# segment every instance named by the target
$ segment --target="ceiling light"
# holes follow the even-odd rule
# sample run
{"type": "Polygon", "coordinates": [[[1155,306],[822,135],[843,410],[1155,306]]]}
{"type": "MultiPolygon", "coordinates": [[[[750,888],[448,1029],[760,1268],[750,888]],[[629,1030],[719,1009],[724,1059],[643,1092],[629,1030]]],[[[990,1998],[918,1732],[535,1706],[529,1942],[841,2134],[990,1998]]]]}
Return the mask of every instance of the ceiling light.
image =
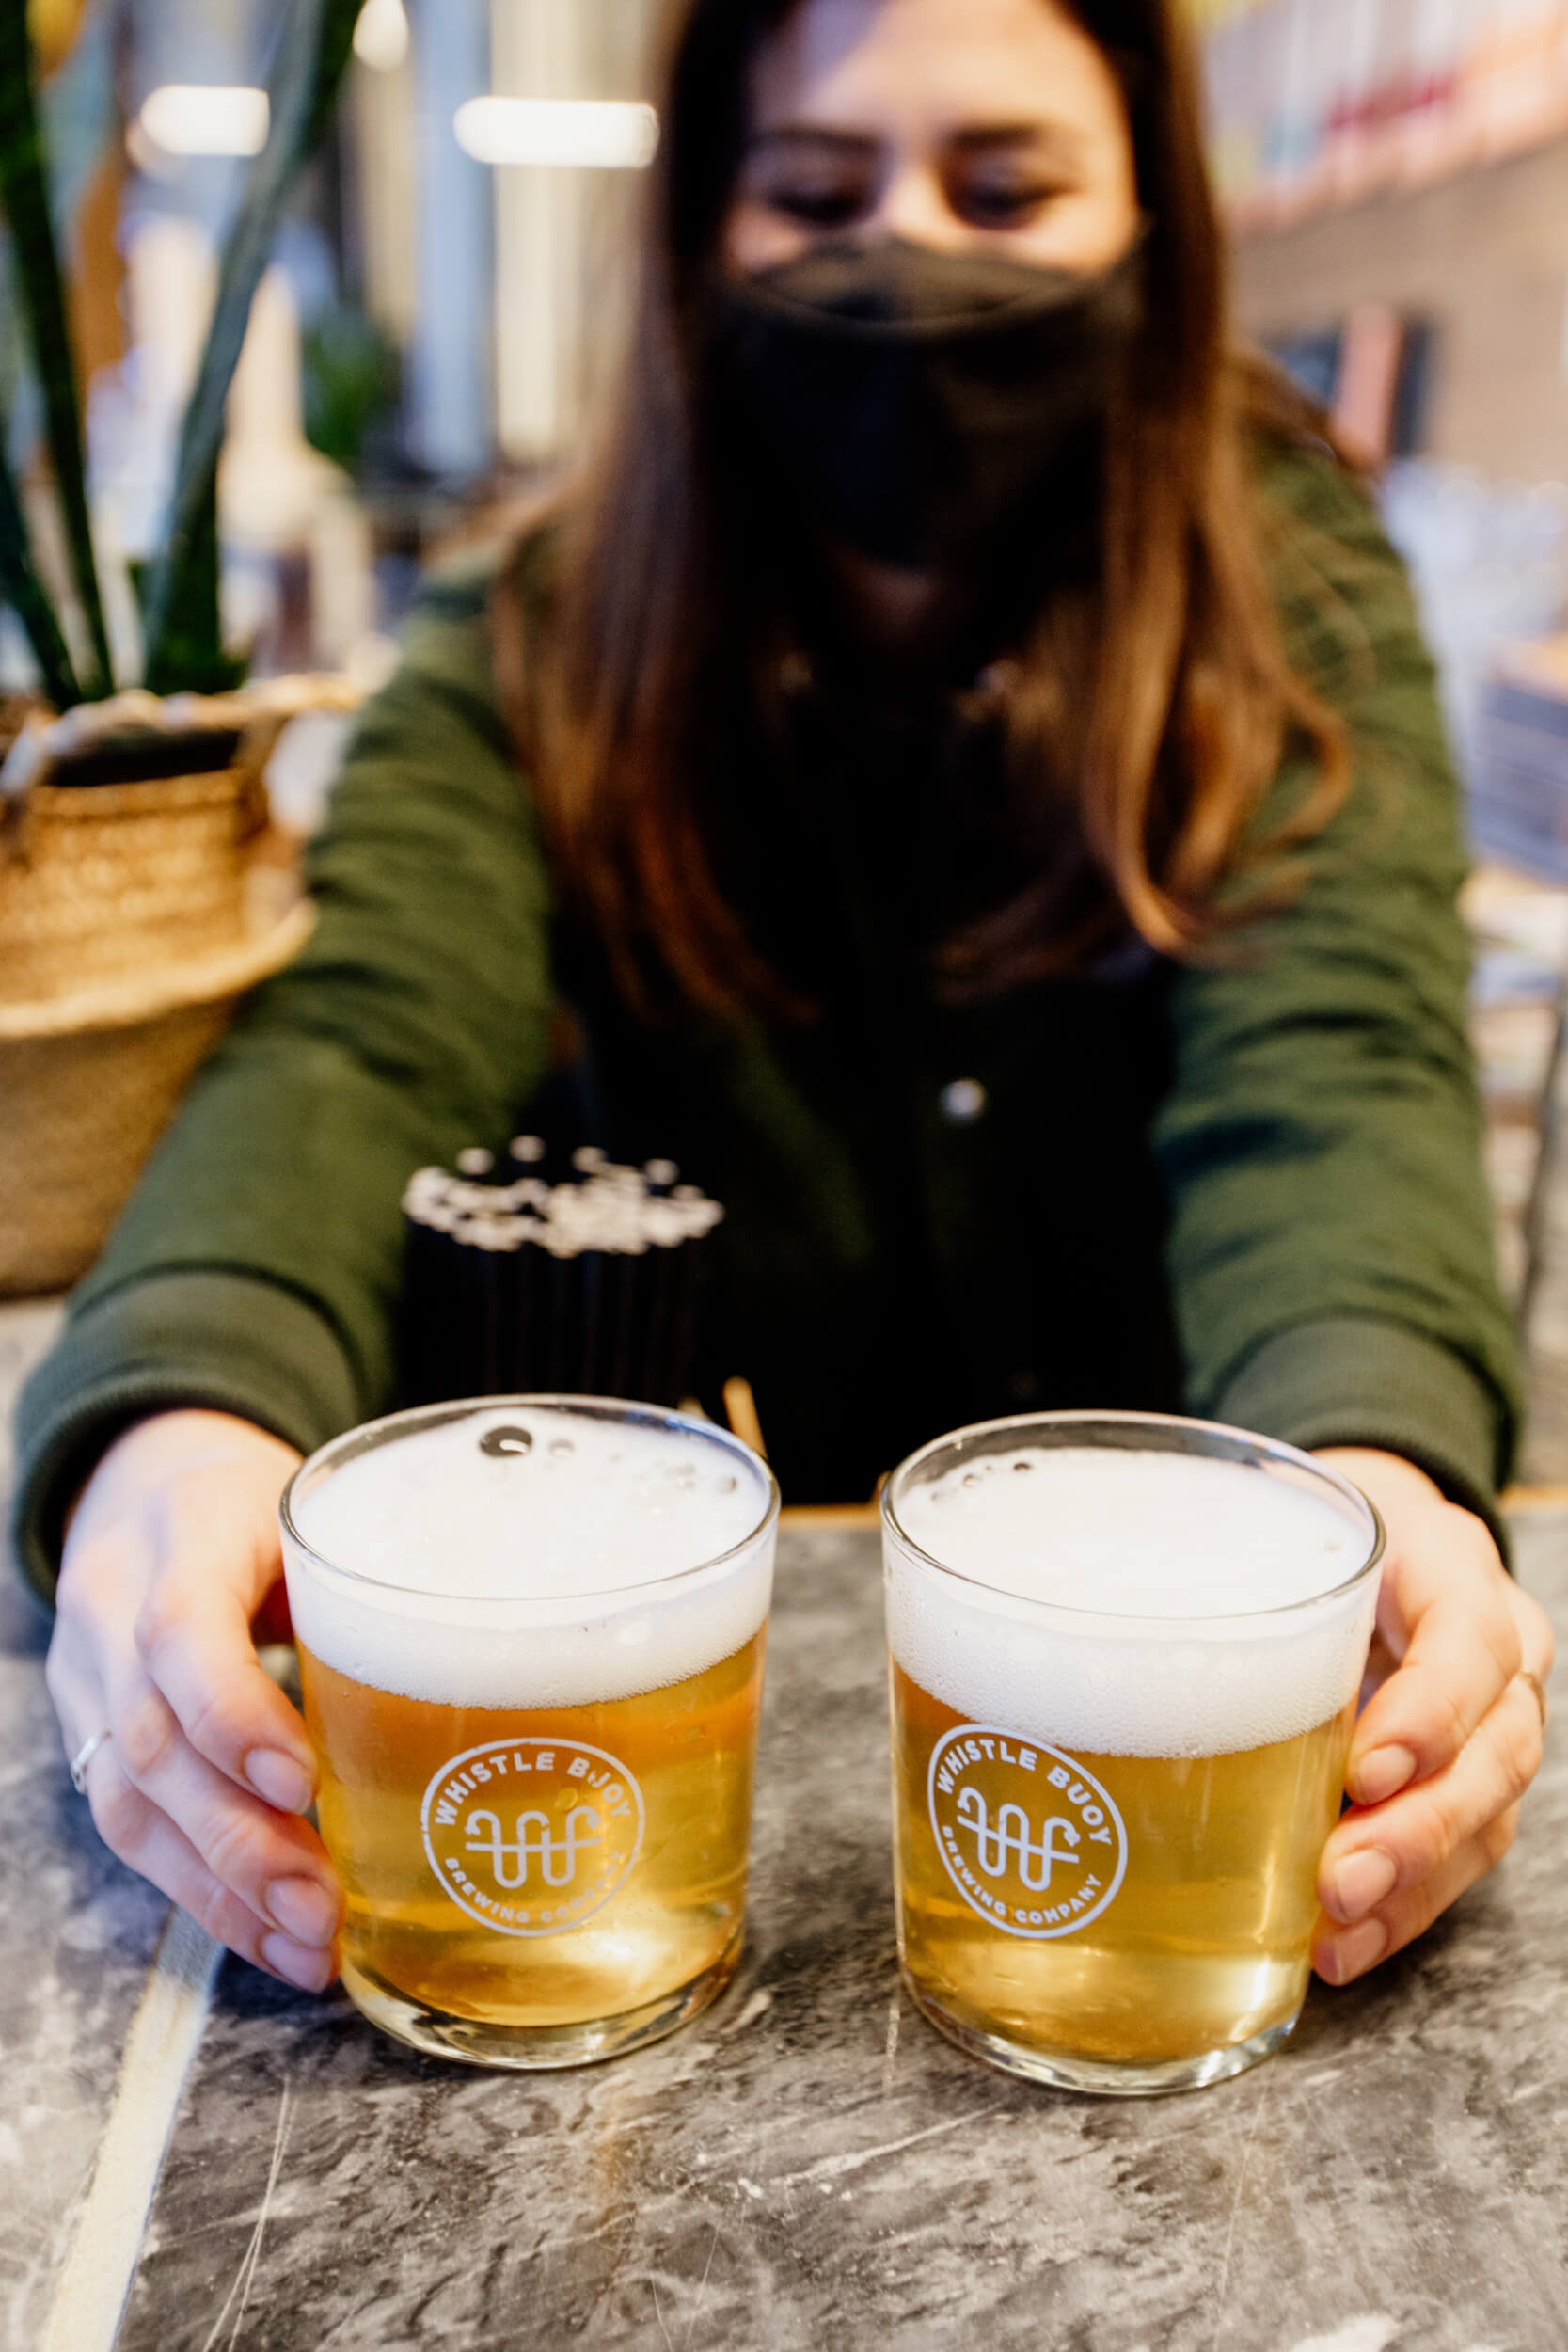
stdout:
{"type": "Polygon", "coordinates": [[[355,25],[353,50],[361,62],[376,71],[393,71],[404,61],[409,48],[409,26],[402,0],[366,0],[355,25]]]}
{"type": "Polygon", "coordinates": [[[140,128],[153,146],[170,156],[253,156],[265,146],[269,128],[269,102],[264,89],[240,87],[168,85],[156,88],[144,103],[139,118],[140,128]]]}
{"type": "Polygon", "coordinates": [[[453,121],[456,137],[467,153],[484,164],[575,166],[606,168],[642,168],[651,162],[658,141],[658,120],[653,107],[644,103],[582,100],[546,100],[487,96],[470,100],[459,108],[453,121]]]}

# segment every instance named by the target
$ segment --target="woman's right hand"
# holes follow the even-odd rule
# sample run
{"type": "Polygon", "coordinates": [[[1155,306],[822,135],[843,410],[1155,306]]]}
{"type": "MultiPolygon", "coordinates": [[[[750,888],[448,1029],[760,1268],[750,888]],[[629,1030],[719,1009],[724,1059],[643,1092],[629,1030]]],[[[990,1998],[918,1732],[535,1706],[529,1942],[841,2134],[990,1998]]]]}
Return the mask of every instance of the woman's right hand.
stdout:
{"type": "Polygon", "coordinates": [[[82,1493],[69,1528],[45,1677],[71,1756],[106,1729],[85,1772],[94,1823],[111,1850],[191,1914],[216,1940],[291,1984],[316,1991],[331,1980],[341,1898],[319,1835],[301,1817],[311,1802],[316,1764],[297,1713],[260,1665],[251,1627],[281,1572],[277,1500],[300,1455],[253,1424],[224,1413],[178,1409],[133,1425],[104,1454],[82,1493]]]}

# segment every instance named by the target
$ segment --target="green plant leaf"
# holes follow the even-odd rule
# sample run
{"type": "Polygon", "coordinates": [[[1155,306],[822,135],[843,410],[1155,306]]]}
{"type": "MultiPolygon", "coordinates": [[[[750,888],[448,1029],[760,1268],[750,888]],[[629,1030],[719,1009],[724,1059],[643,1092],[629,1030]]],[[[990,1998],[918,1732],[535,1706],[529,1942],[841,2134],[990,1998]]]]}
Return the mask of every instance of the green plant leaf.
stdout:
{"type": "Polygon", "coordinates": [[[68,650],[52,608],[39,581],[32,560],[25,518],[5,453],[7,418],[0,405],[0,593],[16,612],[30,643],[46,694],[57,711],[63,711],[83,699],[68,650]]]}
{"type": "MultiPolygon", "coordinates": [[[[185,691],[211,693],[227,692],[244,681],[245,663],[226,652],[220,634],[220,562],[215,470],[209,478],[203,508],[190,542],[190,553],[162,639],[156,660],[146,665],[145,685],[159,695],[185,691]]],[[[141,601],[150,590],[154,566],[136,563],[130,567],[134,589],[141,601]]]]}
{"type": "Polygon", "coordinates": [[[47,440],[76,591],[85,613],[95,666],[84,682],[85,694],[91,699],[112,691],[112,668],[91,540],[74,364],[38,119],[25,7],[21,0],[0,0],[0,193],[10,228],[16,277],[44,404],[47,440]]]}
{"type": "Polygon", "coordinates": [[[270,130],[224,251],[213,323],[182,426],[168,541],[147,586],[146,613],[148,677],[173,675],[172,638],[177,613],[188,619],[203,562],[200,544],[204,512],[222,441],[226,399],[243,344],[249,310],[295,175],[330,121],[337,92],[348,61],[361,0],[292,0],[269,83],[270,130]]]}
{"type": "Polygon", "coordinates": [[[361,463],[369,437],[383,421],[396,412],[401,374],[398,348],[383,329],[356,309],[337,306],[317,316],[302,337],[303,419],[305,437],[313,448],[350,473],[361,463]]]}

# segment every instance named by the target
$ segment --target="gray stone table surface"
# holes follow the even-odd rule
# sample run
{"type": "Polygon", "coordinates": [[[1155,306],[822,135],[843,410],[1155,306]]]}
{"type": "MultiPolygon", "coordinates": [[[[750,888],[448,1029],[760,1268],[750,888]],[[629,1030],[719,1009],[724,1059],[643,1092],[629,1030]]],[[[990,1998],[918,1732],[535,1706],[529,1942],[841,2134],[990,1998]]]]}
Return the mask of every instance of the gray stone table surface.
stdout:
{"type": "MultiPolygon", "coordinates": [[[[230,1963],[221,1974],[162,2168],[118,2341],[120,2352],[543,2352],[577,2345],[654,2352],[927,2352],[1029,2345],[1055,2352],[1561,2352],[1568,2339],[1567,1765],[1554,1745],[1511,1861],[1411,1952],[1347,1994],[1317,1992],[1285,2053],[1232,2085],[1145,2105],[1075,2099],[1015,2083],[968,2060],[925,2026],[897,1990],[893,1934],[879,1591],[875,1536],[790,1529],[780,1546],[747,1959],[726,1997],[689,2030],[630,2059],[531,2079],[427,2061],[375,2034],[338,1994],[308,2000],[230,1963]]],[[[12,1591],[0,1601],[0,1864],[7,1886],[0,2002],[0,2344],[33,2352],[163,1908],[103,1853],[67,1780],[44,1695],[37,1613],[12,1591]]],[[[1519,1569],[1568,1634],[1568,1511],[1520,1519],[1519,1569]]],[[[17,1327],[0,1316],[0,1372],[17,1327]]]]}
{"type": "MultiPolygon", "coordinates": [[[[140,1995],[166,1907],[152,1890],[119,1866],[92,1835],[71,1784],[41,1673],[47,1630],[44,1616],[12,1574],[0,1566],[0,2344],[8,2352],[27,2352],[39,2339],[76,2206],[90,2173],[127,2030],[140,1995]]],[[[0,1447],[8,1443],[9,1402],[26,1364],[42,1349],[57,1317],[54,1307],[0,1311],[0,1447]]],[[[0,1463],[0,1499],[9,1471],[0,1463]]]]}
{"type": "MultiPolygon", "coordinates": [[[[1415,1952],[1349,1994],[1316,1993],[1288,2051],[1247,2078],[1200,2094],[1134,2106],[1065,2097],[1017,2084],[966,2059],[922,2023],[897,1991],[893,1935],[878,1549],[874,1536],[786,1534],[781,1553],[759,1793],[750,1954],[731,1993],[695,2026],[636,2058],[531,2081],[424,2061],[370,2031],[341,1999],[302,2000],[235,1968],[223,1979],[165,2172],[121,2340],[122,2352],[174,2352],[610,2346],[655,2352],[942,2351],[983,2344],[1101,2352],[1291,2352],[1310,2343],[1352,2352],[1557,2352],[1568,2339],[1568,2006],[1563,2003],[1568,1776],[1554,1756],[1516,1858],[1415,1952]]],[[[1524,1572],[1568,1614],[1568,1522],[1553,1518],[1524,1526],[1524,1572]]]]}

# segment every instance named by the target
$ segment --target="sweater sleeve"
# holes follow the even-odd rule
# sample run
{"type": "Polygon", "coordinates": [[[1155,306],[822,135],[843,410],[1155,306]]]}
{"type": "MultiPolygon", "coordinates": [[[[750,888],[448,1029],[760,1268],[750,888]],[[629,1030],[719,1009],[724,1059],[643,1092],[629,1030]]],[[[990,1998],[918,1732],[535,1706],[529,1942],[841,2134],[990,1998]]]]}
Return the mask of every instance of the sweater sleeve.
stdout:
{"type": "Polygon", "coordinates": [[[256,993],[193,1087],[72,1305],[64,1333],[20,1402],[13,1535],[30,1581],[48,1595],[62,1504],[114,1427],[160,1405],[205,1403],[245,1415],[306,1449],[388,1404],[395,1375],[394,1321],[403,1258],[402,1190],[411,1170],[477,1142],[499,1144],[545,1068],[553,993],[547,949],[548,889],[534,818],[491,692],[486,580],[471,576],[431,588],[411,625],[400,670],[363,713],[307,873],[319,922],[299,960],[256,993]]]}
{"type": "MultiPolygon", "coordinates": [[[[1481,1164],[1481,1119],[1465,1013],[1470,947],[1455,901],[1464,872],[1456,791],[1428,660],[1402,571],[1360,488],[1325,462],[1297,457],[1275,466],[1266,492],[1276,525],[1277,589],[1291,660],[1346,723],[1354,766],[1348,799],[1305,852],[1308,879],[1291,907],[1180,977],[1176,999],[1178,1077],[1156,1136],[1171,1203],[1170,1264],[1193,1407],[1307,1446],[1361,1443],[1404,1454],[1496,1526],[1495,1495],[1513,1460],[1521,1403],[1517,1348],[1496,1275],[1492,1222],[1481,1164]]],[[[1265,838],[1311,786],[1299,758],[1288,763],[1259,818],[1265,838]]]]}

